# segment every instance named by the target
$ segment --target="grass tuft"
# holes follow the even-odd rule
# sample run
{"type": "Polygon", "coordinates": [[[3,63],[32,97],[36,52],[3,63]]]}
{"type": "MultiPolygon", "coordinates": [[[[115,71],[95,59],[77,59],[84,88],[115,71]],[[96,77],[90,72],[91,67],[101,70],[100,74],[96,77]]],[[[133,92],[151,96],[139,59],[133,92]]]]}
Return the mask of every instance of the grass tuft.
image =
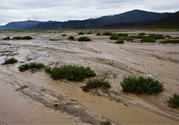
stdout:
{"type": "Polygon", "coordinates": [[[18,69],[21,73],[22,72],[32,69],[40,69],[45,67],[46,66],[42,63],[30,62],[32,63],[27,63],[19,66],[18,69]]]}
{"type": "Polygon", "coordinates": [[[112,35],[112,33],[110,32],[104,32],[103,35],[108,36],[112,35]]]}
{"type": "Polygon", "coordinates": [[[166,41],[162,41],[159,43],[179,43],[179,40],[167,40],[166,41]]]}
{"type": "Polygon", "coordinates": [[[10,37],[8,35],[5,39],[4,37],[3,40],[10,40],[10,37]]]}
{"type": "Polygon", "coordinates": [[[52,78],[55,80],[62,79],[66,79],[74,81],[81,81],[85,79],[85,78],[92,77],[96,76],[96,74],[94,70],[90,70],[92,69],[89,67],[77,66],[67,65],[63,65],[65,66],[51,68],[49,67],[45,68],[45,71],[51,75],[51,79],[52,78]]]}
{"type": "Polygon", "coordinates": [[[140,33],[137,35],[141,35],[142,36],[147,34],[145,33],[140,33]]]}
{"type": "Polygon", "coordinates": [[[75,39],[74,36],[69,36],[68,39],[70,40],[74,40],[75,39]]]}
{"type": "Polygon", "coordinates": [[[20,36],[16,36],[12,38],[15,40],[27,40],[34,39],[30,36],[26,36],[22,37],[20,36]]]}
{"type": "Polygon", "coordinates": [[[17,63],[19,61],[13,57],[14,58],[6,58],[4,59],[4,63],[1,65],[12,64],[17,63]]]}
{"type": "Polygon", "coordinates": [[[140,41],[143,42],[150,42],[155,43],[155,39],[153,38],[144,38],[140,41]]]}
{"type": "Polygon", "coordinates": [[[169,106],[173,108],[179,108],[179,95],[176,94],[176,93],[171,97],[170,96],[169,100],[167,100],[169,106]]]}
{"type": "Polygon", "coordinates": [[[128,36],[128,34],[126,33],[119,33],[118,36],[128,36]]]}
{"type": "Polygon", "coordinates": [[[164,89],[162,83],[158,82],[160,81],[155,80],[152,78],[146,78],[142,76],[138,77],[128,76],[129,77],[125,77],[121,83],[120,82],[122,89],[123,87],[123,91],[128,92],[139,94],[147,93],[148,94],[157,94],[163,91],[164,89]]]}
{"type": "Polygon", "coordinates": [[[87,81],[86,86],[83,87],[83,91],[87,92],[88,91],[91,89],[98,88],[110,88],[111,86],[109,82],[110,81],[105,80],[105,78],[95,78],[91,80],[89,80],[87,81]]]}
{"type": "Polygon", "coordinates": [[[125,41],[121,38],[117,38],[119,39],[114,43],[121,44],[125,43],[123,42],[125,41]]]}
{"type": "Polygon", "coordinates": [[[62,34],[61,36],[68,36],[66,34],[62,34]]]}
{"type": "Polygon", "coordinates": [[[91,39],[87,37],[81,37],[77,40],[80,41],[91,41],[91,39]]]}
{"type": "Polygon", "coordinates": [[[78,35],[84,35],[86,33],[82,32],[79,32],[78,35]]]}

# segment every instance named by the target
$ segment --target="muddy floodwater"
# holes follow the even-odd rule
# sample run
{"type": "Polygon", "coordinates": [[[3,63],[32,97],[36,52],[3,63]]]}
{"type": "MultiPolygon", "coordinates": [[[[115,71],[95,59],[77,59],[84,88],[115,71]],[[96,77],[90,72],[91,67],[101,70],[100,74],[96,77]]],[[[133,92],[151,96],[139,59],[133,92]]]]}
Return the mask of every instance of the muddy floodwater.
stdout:
{"type": "MultiPolygon", "coordinates": [[[[179,44],[161,44],[157,41],[156,43],[141,43],[136,39],[133,41],[122,44],[115,44],[115,40],[110,40],[108,36],[97,36],[94,34],[85,34],[93,41],[87,42],[79,42],[76,40],[72,41],[68,40],[68,36],[72,35],[77,39],[80,37],[76,31],[65,31],[62,33],[16,33],[4,32],[0,33],[0,117],[0,124],[97,124],[143,124],[179,124],[179,110],[168,107],[167,99],[175,93],[179,94],[179,44]],[[43,63],[48,66],[75,65],[89,67],[96,71],[98,77],[104,77],[109,80],[112,86],[108,92],[104,93],[99,91],[97,92],[82,92],[81,87],[85,85],[87,79],[81,82],[74,82],[66,80],[54,80],[42,70],[35,72],[28,71],[19,73],[18,68],[19,65],[30,62],[38,62],[43,63]],[[139,95],[123,92],[120,83],[125,76],[147,76],[151,74],[153,78],[163,83],[165,89],[163,92],[157,95],[139,95]],[[1,39],[8,36],[12,37],[17,36],[30,36],[34,38],[31,40],[3,40],[1,39]],[[18,58],[18,64],[2,65],[6,56],[18,58]],[[65,33],[67,36],[60,36],[65,33]]],[[[179,37],[179,32],[157,32],[157,33],[174,37],[179,37]]],[[[132,32],[126,32],[130,35],[134,35],[143,31],[134,31],[132,32]]],[[[148,34],[155,32],[145,32],[148,34]]]]}

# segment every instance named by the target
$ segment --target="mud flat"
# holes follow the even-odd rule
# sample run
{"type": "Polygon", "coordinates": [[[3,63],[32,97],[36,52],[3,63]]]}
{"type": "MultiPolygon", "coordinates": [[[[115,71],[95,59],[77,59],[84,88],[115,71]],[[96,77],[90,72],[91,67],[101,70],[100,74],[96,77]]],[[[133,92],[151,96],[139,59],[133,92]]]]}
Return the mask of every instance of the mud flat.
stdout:
{"type": "MultiPolygon", "coordinates": [[[[92,42],[85,42],[71,41],[67,40],[69,35],[73,35],[76,39],[79,37],[75,31],[66,31],[67,36],[64,37],[59,33],[1,33],[0,38],[8,36],[31,36],[35,39],[29,40],[0,40],[0,62],[1,64],[6,56],[12,56],[18,59],[18,63],[11,65],[1,65],[0,68],[0,120],[0,124],[83,124],[138,124],[179,124],[179,111],[168,107],[166,100],[174,93],[178,93],[179,87],[179,44],[169,44],[149,43],[127,42],[124,44],[114,44],[115,41],[111,40],[106,36],[84,35],[91,38],[92,42]],[[98,77],[106,77],[110,82],[112,87],[109,91],[95,90],[91,92],[83,92],[80,87],[84,85],[86,81],[80,82],[73,82],[65,80],[52,80],[43,70],[33,73],[29,71],[22,73],[18,71],[17,67],[25,62],[41,62],[49,66],[74,65],[90,66],[96,72],[98,77]],[[158,95],[136,95],[123,92],[119,82],[125,77],[123,76],[134,75],[138,76],[141,75],[146,76],[151,73],[153,77],[163,83],[165,91],[158,95]]],[[[167,35],[179,36],[179,32],[166,32],[167,35]]],[[[139,32],[129,32],[129,34],[135,34],[139,32]]]]}

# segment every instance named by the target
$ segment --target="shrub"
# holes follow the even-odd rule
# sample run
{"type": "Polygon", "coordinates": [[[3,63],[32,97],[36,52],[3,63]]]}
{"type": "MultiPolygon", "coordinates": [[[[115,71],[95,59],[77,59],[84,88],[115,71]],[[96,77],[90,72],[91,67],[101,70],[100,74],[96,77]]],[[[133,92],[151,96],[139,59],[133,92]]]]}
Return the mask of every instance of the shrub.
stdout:
{"type": "Polygon", "coordinates": [[[23,40],[27,40],[34,39],[30,36],[26,36],[22,37],[20,36],[16,36],[12,38],[16,40],[21,40],[21,39],[23,40]]]}
{"type": "Polygon", "coordinates": [[[77,40],[80,41],[91,41],[91,39],[87,37],[81,37],[77,40]]]}
{"type": "Polygon", "coordinates": [[[82,32],[79,32],[78,35],[84,35],[86,33],[82,32]]]}
{"type": "Polygon", "coordinates": [[[100,33],[96,33],[96,35],[102,35],[100,33]]]}
{"type": "Polygon", "coordinates": [[[179,108],[179,95],[176,94],[176,93],[171,97],[170,96],[169,100],[167,100],[169,106],[173,108],[179,108]]]}
{"type": "Polygon", "coordinates": [[[158,82],[160,81],[155,80],[152,78],[146,78],[142,76],[138,77],[137,79],[137,77],[129,76],[130,77],[125,77],[121,83],[120,82],[122,89],[123,87],[123,91],[128,92],[139,94],[146,93],[151,94],[155,93],[153,94],[157,94],[163,91],[164,89],[162,83],[158,82]]]}
{"type": "Polygon", "coordinates": [[[137,35],[142,35],[142,36],[147,34],[145,33],[140,33],[137,35]]]}
{"type": "Polygon", "coordinates": [[[109,36],[113,33],[109,32],[104,32],[103,35],[108,36],[109,36]]]}
{"type": "Polygon", "coordinates": [[[21,39],[26,40],[34,39],[30,36],[23,36],[25,37],[21,37],[21,39]]]}
{"type": "Polygon", "coordinates": [[[66,34],[62,34],[61,36],[68,36],[66,34]]]}
{"type": "Polygon", "coordinates": [[[179,43],[179,40],[167,40],[166,41],[162,41],[159,43],[179,43]]]}
{"type": "Polygon", "coordinates": [[[132,37],[128,36],[127,37],[123,37],[122,39],[128,41],[133,41],[132,37]]]}
{"type": "Polygon", "coordinates": [[[120,37],[115,34],[112,34],[110,37],[111,40],[116,40],[120,37]]]}
{"type": "Polygon", "coordinates": [[[50,67],[45,68],[45,71],[49,73],[52,76],[50,77],[56,80],[59,79],[66,79],[76,81],[81,81],[85,79],[85,78],[92,77],[96,76],[96,75],[95,71],[91,70],[91,68],[90,67],[76,66],[69,65],[65,65],[60,67],[48,68],[50,67]]]}
{"type": "Polygon", "coordinates": [[[69,36],[68,39],[70,40],[74,40],[74,36],[69,36]]]}
{"type": "Polygon", "coordinates": [[[148,37],[155,39],[155,40],[160,39],[164,39],[164,36],[160,34],[149,34],[148,37]]]}
{"type": "Polygon", "coordinates": [[[105,80],[105,78],[95,78],[91,80],[89,80],[87,81],[86,86],[83,87],[83,91],[87,92],[88,91],[91,89],[96,88],[110,88],[111,86],[109,82],[110,81],[105,80]]]}
{"type": "Polygon", "coordinates": [[[155,40],[156,39],[150,38],[144,38],[140,41],[143,42],[153,42],[154,44],[155,40]]]}
{"type": "Polygon", "coordinates": [[[4,37],[3,40],[10,40],[10,37],[8,35],[5,39],[4,37]]]}
{"type": "Polygon", "coordinates": [[[128,34],[126,33],[119,33],[118,36],[128,36],[128,34]]]}
{"type": "Polygon", "coordinates": [[[130,36],[133,38],[142,39],[147,37],[148,36],[138,35],[136,36],[130,36]]]}
{"type": "Polygon", "coordinates": [[[86,33],[88,34],[94,34],[90,31],[88,32],[86,33]]]}
{"type": "Polygon", "coordinates": [[[17,40],[21,39],[21,36],[17,36],[13,37],[13,39],[17,40]]]}
{"type": "Polygon", "coordinates": [[[124,40],[120,38],[118,38],[118,40],[114,43],[120,44],[124,43],[124,40]]]}
{"type": "Polygon", "coordinates": [[[34,62],[25,64],[19,66],[18,68],[20,72],[23,72],[27,70],[34,69],[40,69],[45,67],[45,65],[41,63],[37,63],[34,62]]]}
{"type": "Polygon", "coordinates": [[[9,64],[13,64],[18,62],[18,60],[13,57],[14,58],[6,58],[4,59],[4,63],[1,65],[9,64]]]}

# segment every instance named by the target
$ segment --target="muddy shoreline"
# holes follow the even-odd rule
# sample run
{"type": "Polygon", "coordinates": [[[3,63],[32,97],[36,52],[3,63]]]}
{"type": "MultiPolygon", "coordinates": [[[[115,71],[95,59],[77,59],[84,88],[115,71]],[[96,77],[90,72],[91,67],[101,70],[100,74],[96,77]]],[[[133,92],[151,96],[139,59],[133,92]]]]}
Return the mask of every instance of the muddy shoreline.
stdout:
{"type": "MultiPolygon", "coordinates": [[[[175,123],[179,122],[179,111],[172,109],[168,107],[166,101],[174,92],[177,93],[179,89],[178,85],[179,81],[178,77],[179,75],[179,45],[168,44],[166,45],[159,44],[137,43],[127,42],[122,45],[115,44],[105,36],[86,35],[92,39],[92,42],[86,42],[71,41],[67,40],[67,37],[62,37],[60,33],[42,33],[38,34],[32,33],[4,33],[6,34],[1,33],[0,38],[5,36],[30,35],[35,39],[31,40],[18,40],[0,41],[0,62],[1,64],[6,56],[11,56],[15,57],[19,60],[18,64],[5,66],[1,65],[0,68],[1,81],[12,86],[11,91],[27,96],[31,100],[42,104],[49,109],[59,111],[67,114],[68,118],[76,124],[84,123],[97,124],[108,121],[112,124],[127,124],[134,123],[138,124],[151,123],[159,124],[166,123],[175,123]],[[91,94],[81,91],[80,87],[84,85],[86,81],[80,82],[72,82],[64,80],[60,81],[53,81],[43,70],[33,74],[29,72],[21,73],[17,70],[18,65],[23,64],[23,62],[41,62],[49,66],[72,65],[78,65],[89,66],[96,71],[98,77],[106,77],[110,81],[112,88],[108,91],[94,90],[91,94]],[[120,83],[124,76],[133,75],[139,76],[140,75],[147,76],[148,74],[152,74],[154,78],[162,82],[165,88],[164,92],[156,96],[152,95],[135,95],[128,93],[122,93],[120,83]],[[96,108],[101,105],[96,99],[100,99],[104,103],[105,112],[102,106],[101,109],[96,108]],[[144,119],[140,119],[135,116],[136,113],[144,119]],[[125,119],[125,114],[129,116],[130,120],[125,119]],[[19,88],[25,85],[26,87],[22,89],[19,88]],[[113,108],[108,110],[107,106],[113,108]],[[55,108],[54,104],[58,104],[55,108]]],[[[76,38],[79,37],[75,32],[67,32],[66,34],[74,35],[76,38]]],[[[169,32],[170,35],[179,36],[178,32],[173,33],[169,32]]],[[[1,103],[2,107],[8,108],[1,103]]],[[[8,122],[0,119],[4,123],[8,122]]],[[[10,121],[12,122],[17,123],[14,121],[10,121]]],[[[135,32],[130,33],[134,34],[135,32]]]]}

